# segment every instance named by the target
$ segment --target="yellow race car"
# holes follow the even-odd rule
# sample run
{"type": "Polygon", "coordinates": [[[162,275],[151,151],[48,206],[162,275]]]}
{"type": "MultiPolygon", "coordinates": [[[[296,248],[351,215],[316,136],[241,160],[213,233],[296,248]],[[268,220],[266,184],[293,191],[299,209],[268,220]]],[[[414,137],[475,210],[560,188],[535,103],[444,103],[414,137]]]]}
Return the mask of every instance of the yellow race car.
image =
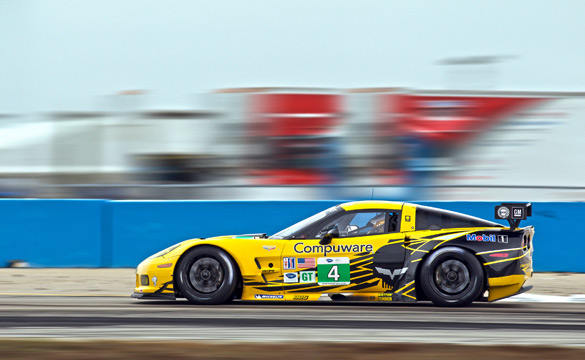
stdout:
{"type": "Polygon", "coordinates": [[[519,221],[531,215],[531,204],[503,204],[496,208],[496,218],[509,220],[509,227],[490,221],[454,212],[414,204],[382,201],[361,201],[341,204],[320,212],[271,236],[260,234],[224,236],[186,240],[149,257],[137,267],[134,297],[139,299],[184,298],[194,304],[220,304],[236,299],[251,301],[394,301],[410,302],[429,300],[439,306],[464,306],[476,301],[494,301],[529,290],[531,286],[522,286],[532,274],[532,250],[533,227],[518,228],[519,221]]]}

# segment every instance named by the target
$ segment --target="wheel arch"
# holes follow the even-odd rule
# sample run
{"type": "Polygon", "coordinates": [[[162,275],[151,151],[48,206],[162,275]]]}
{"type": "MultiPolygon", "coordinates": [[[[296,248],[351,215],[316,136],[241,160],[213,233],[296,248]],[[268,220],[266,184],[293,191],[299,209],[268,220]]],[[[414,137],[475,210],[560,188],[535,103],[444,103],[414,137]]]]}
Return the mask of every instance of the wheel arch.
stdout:
{"type": "MultiPolygon", "coordinates": [[[[236,296],[241,296],[241,290],[243,286],[243,278],[241,272],[241,266],[236,259],[228,250],[223,247],[208,243],[198,243],[188,248],[179,256],[175,262],[177,265],[185,255],[191,251],[196,248],[201,247],[213,247],[222,251],[226,253],[226,254],[236,265],[237,274],[236,275],[237,279],[236,296]]],[[[175,296],[178,297],[183,297],[183,296],[177,286],[172,286],[175,290],[175,296]]],[[[175,278],[176,279],[178,268],[176,265],[173,270],[173,282],[175,278]]]]}
{"type": "Polygon", "coordinates": [[[415,289],[417,296],[417,301],[422,301],[429,300],[426,295],[422,288],[420,278],[422,269],[422,265],[432,254],[441,249],[448,247],[458,248],[463,250],[469,253],[474,257],[475,257],[481,266],[483,273],[484,277],[484,281],[482,295],[488,288],[488,276],[486,268],[481,259],[474,250],[467,246],[458,244],[444,244],[440,246],[435,248],[434,248],[423,256],[419,262],[415,272],[415,289]]]}

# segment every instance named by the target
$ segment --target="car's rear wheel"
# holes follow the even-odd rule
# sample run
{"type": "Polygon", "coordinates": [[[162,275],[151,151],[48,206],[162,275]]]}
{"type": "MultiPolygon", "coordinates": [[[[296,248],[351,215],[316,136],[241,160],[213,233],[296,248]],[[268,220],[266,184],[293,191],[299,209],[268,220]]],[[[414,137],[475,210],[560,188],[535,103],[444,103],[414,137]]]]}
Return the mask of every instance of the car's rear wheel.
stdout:
{"type": "Polygon", "coordinates": [[[218,248],[211,246],[197,246],[183,255],[177,265],[175,276],[175,283],[182,294],[186,297],[188,301],[194,304],[220,304],[232,300],[237,286],[238,269],[236,264],[226,252],[218,248]]]}
{"type": "Polygon", "coordinates": [[[480,296],[484,288],[484,273],[481,265],[475,256],[463,249],[455,247],[445,247],[434,252],[423,262],[420,274],[420,279],[423,290],[425,294],[435,305],[442,306],[465,306],[470,304],[480,296]]]}

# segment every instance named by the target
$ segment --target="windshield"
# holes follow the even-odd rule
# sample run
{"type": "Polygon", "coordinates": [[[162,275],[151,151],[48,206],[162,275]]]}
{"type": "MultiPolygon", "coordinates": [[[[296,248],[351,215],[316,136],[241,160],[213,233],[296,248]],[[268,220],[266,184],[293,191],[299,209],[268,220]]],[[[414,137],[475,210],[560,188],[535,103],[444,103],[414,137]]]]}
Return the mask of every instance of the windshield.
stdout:
{"type": "Polygon", "coordinates": [[[340,208],[339,206],[335,206],[318,213],[295,224],[269,237],[271,239],[283,239],[291,236],[310,225],[316,222],[321,220],[327,216],[339,210],[340,208]]]}

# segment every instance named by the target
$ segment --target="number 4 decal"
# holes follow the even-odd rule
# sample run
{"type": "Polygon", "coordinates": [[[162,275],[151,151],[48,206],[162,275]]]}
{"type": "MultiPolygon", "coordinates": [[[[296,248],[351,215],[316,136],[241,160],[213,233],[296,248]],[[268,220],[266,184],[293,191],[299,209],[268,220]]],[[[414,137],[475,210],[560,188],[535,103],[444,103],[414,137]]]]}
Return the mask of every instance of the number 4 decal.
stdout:
{"type": "Polygon", "coordinates": [[[338,257],[336,258],[319,258],[317,262],[317,277],[319,285],[350,285],[350,262],[348,257],[338,257]]]}
{"type": "Polygon", "coordinates": [[[330,271],[329,272],[328,277],[329,279],[333,278],[335,280],[333,281],[338,281],[339,277],[340,277],[338,273],[338,265],[333,265],[335,266],[332,266],[330,271]]]}

